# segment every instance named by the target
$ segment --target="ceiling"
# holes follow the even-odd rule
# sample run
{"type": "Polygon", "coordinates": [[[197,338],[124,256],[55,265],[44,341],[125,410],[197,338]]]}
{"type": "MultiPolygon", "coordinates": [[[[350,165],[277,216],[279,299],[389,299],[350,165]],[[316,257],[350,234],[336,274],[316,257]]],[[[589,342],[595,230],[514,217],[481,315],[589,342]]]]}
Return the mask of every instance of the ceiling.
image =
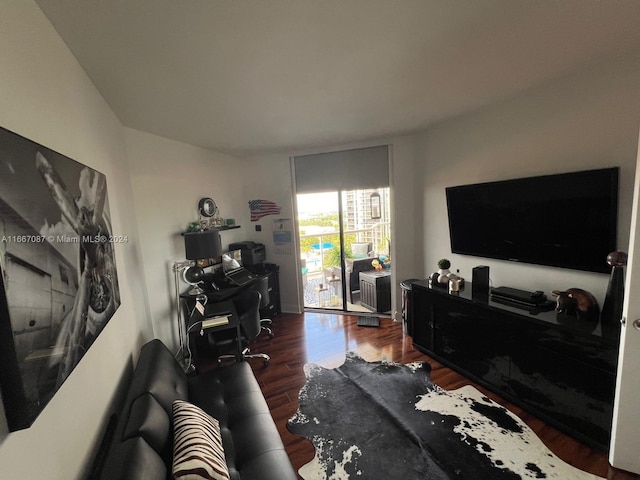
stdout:
{"type": "Polygon", "coordinates": [[[545,82],[640,47],[640,1],[628,0],[233,0],[35,0],[125,126],[234,155],[334,145],[419,131],[434,123],[509,97],[545,82]]]}

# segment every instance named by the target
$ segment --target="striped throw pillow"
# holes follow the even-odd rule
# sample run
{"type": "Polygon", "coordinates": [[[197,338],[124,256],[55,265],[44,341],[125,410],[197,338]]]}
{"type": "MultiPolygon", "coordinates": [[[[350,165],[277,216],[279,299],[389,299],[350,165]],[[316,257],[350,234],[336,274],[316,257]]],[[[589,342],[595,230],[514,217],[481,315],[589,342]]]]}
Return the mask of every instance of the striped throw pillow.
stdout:
{"type": "Polygon", "coordinates": [[[229,474],[225,458],[218,421],[210,416],[200,408],[186,401],[176,400],[172,404],[174,428],[173,475],[176,480],[229,480],[229,474]]]}

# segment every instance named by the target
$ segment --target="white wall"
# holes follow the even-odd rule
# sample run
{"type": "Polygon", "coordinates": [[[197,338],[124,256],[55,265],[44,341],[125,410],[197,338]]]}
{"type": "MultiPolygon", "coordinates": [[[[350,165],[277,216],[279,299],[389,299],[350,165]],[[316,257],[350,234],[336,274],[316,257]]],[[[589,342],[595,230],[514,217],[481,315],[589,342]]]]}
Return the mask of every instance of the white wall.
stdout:
{"type": "Polygon", "coordinates": [[[419,253],[422,243],[422,239],[416,236],[416,208],[419,204],[417,202],[414,188],[416,167],[416,136],[406,136],[392,139],[389,143],[392,151],[391,191],[392,213],[392,271],[395,287],[392,291],[392,309],[395,320],[401,320],[401,301],[399,283],[404,280],[412,278],[422,278],[419,257],[419,253]]]}
{"type": "MultiPolygon", "coordinates": [[[[221,232],[223,250],[232,242],[242,240],[248,235],[249,213],[247,199],[243,194],[247,174],[241,160],[201,148],[127,128],[125,133],[138,227],[143,248],[144,278],[147,289],[148,301],[155,336],[174,348],[178,346],[178,325],[175,310],[175,281],[171,268],[174,262],[185,260],[183,233],[190,222],[199,220],[198,203],[201,198],[210,197],[215,201],[223,218],[234,218],[242,228],[221,232]]],[[[180,291],[184,291],[187,285],[179,281],[180,291]]]]}
{"type": "MultiPolygon", "coordinates": [[[[608,281],[608,275],[587,273],[451,254],[448,232],[444,187],[480,182],[614,166],[621,166],[620,182],[618,248],[626,252],[628,246],[632,193],[638,128],[640,124],[640,57],[637,53],[631,56],[596,65],[567,77],[532,90],[511,100],[485,108],[472,114],[445,122],[419,136],[418,152],[420,171],[416,188],[421,195],[421,229],[424,276],[437,270],[436,261],[444,256],[451,259],[453,269],[460,269],[461,275],[470,280],[472,267],[480,264],[489,265],[493,285],[545,291],[574,287],[583,288],[594,293],[602,305],[608,281]]],[[[567,213],[550,211],[549,216],[567,213]]]]}
{"type": "Polygon", "coordinates": [[[252,175],[246,175],[242,188],[245,201],[259,199],[273,201],[281,207],[280,215],[267,215],[254,222],[250,222],[250,215],[246,220],[247,228],[243,239],[265,244],[266,261],[278,265],[281,297],[281,309],[286,312],[301,312],[301,301],[298,297],[298,287],[296,273],[299,266],[295,253],[295,240],[293,240],[293,253],[275,253],[273,238],[274,219],[291,219],[292,229],[295,230],[295,220],[293,210],[292,183],[289,159],[286,154],[269,154],[245,158],[245,167],[252,175]],[[262,231],[256,231],[256,227],[260,227],[262,231]]]}
{"type": "Polygon", "coordinates": [[[136,220],[131,208],[133,201],[121,124],[109,108],[37,6],[29,0],[3,2],[0,6],[0,125],[102,172],[106,175],[114,234],[128,235],[129,243],[115,245],[116,258],[122,303],[104,330],[54,397],[29,429],[6,434],[6,425],[0,426],[0,477],[12,478],[74,479],[82,476],[102,432],[107,411],[122,373],[132,365],[132,352],[138,352],[140,344],[151,335],[145,307],[139,300],[143,293],[143,278],[137,272],[140,262],[136,220]]]}

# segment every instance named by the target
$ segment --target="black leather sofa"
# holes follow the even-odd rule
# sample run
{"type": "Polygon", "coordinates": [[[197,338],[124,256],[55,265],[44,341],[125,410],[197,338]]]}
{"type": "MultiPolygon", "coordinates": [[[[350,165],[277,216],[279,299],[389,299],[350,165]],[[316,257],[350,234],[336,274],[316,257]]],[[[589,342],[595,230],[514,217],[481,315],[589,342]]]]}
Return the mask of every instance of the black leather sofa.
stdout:
{"type": "Polygon", "coordinates": [[[111,443],[98,476],[101,480],[165,479],[172,478],[173,431],[172,424],[172,404],[175,399],[186,400],[200,408],[219,421],[225,457],[231,479],[288,480],[297,478],[258,384],[248,363],[240,362],[193,377],[187,377],[171,352],[162,342],[156,339],[143,345],[122,410],[119,415],[111,443]]]}

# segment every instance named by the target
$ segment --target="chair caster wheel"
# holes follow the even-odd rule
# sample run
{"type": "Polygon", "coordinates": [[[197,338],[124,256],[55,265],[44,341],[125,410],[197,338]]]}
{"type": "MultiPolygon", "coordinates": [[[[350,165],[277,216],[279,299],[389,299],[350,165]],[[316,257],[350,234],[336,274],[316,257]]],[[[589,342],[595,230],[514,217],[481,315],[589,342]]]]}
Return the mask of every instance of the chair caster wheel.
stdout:
{"type": "Polygon", "coordinates": [[[269,364],[269,360],[265,360],[264,363],[264,367],[267,367],[269,364]]]}

